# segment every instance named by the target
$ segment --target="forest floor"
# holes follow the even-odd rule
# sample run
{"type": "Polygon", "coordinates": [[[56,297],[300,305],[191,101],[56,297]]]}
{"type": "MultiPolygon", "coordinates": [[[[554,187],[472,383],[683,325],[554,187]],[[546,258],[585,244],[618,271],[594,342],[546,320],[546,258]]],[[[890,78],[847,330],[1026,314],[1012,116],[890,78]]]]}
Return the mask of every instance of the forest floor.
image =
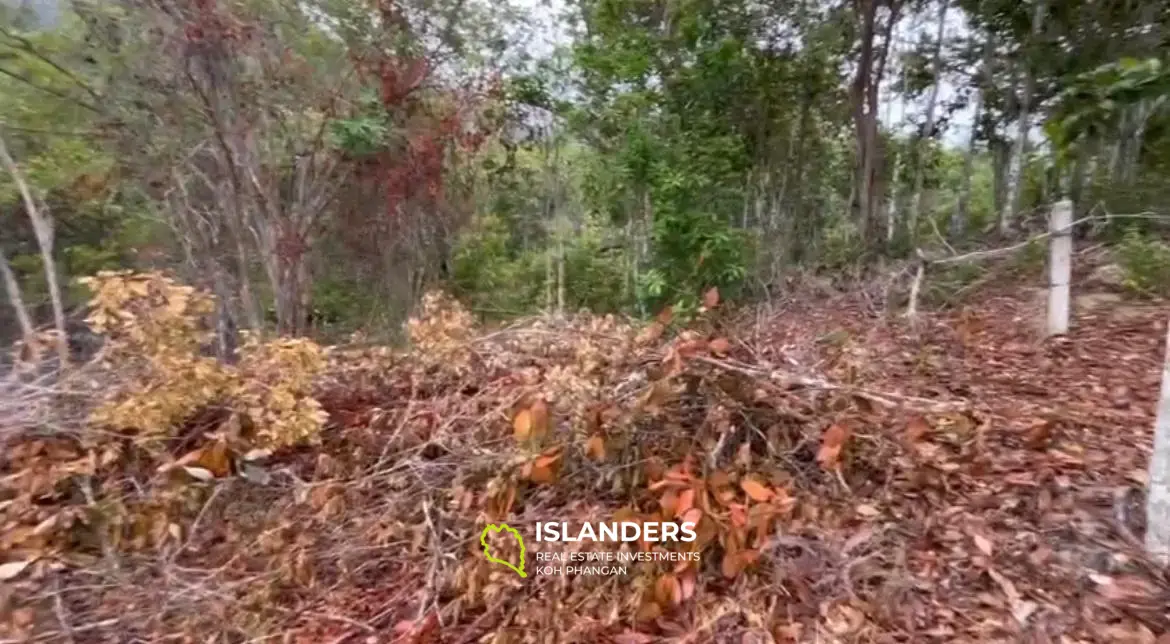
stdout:
{"type": "Polygon", "coordinates": [[[1069,335],[1041,341],[1035,291],[1013,282],[984,288],[957,310],[925,313],[914,329],[900,318],[877,315],[861,296],[791,299],[777,309],[739,316],[721,306],[678,336],[644,329],[638,339],[605,320],[537,321],[477,335],[446,315],[426,358],[403,360],[369,348],[341,355],[319,397],[334,421],[321,447],[273,455],[262,486],[235,477],[207,501],[181,552],[122,573],[124,583],[57,604],[54,614],[86,615],[100,637],[61,627],[45,641],[155,641],[158,632],[235,633],[221,642],[269,635],[286,642],[620,642],[1170,642],[1170,573],[1147,562],[1141,548],[1143,492],[1164,348],[1167,305],[1082,297],[1069,335]],[[606,544],[533,542],[535,521],[607,521],[697,519],[700,563],[636,563],[623,575],[537,575],[537,552],[612,551],[606,544]],[[478,539],[485,525],[504,520],[527,538],[527,578],[485,559],[478,539]]]}

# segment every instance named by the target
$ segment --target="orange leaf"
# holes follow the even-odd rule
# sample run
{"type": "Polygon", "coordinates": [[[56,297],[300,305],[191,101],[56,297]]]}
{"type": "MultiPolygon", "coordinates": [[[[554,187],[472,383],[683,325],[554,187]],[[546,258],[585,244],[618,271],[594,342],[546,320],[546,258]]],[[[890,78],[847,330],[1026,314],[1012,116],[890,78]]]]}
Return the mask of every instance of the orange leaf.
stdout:
{"type": "Polygon", "coordinates": [[[731,347],[730,342],[725,338],[715,338],[709,342],[708,347],[714,353],[718,355],[725,355],[730,351],[731,347]]]}
{"type": "Polygon", "coordinates": [[[817,455],[817,462],[825,469],[832,469],[837,466],[842,448],[849,437],[850,433],[848,428],[835,423],[826,430],[823,438],[822,445],[817,455]]]}
{"type": "Polygon", "coordinates": [[[727,551],[724,556],[721,566],[722,573],[727,579],[732,579],[739,575],[754,559],[749,558],[746,554],[754,551],[727,551]]]}
{"type": "Polygon", "coordinates": [[[545,466],[534,465],[529,476],[530,480],[536,483],[543,483],[550,484],[555,482],[556,478],[556,473],[554,468],[545,466]]]}
{"type": "Polygon", "coordinates": [[[586,444],[586,455],[591,458],[598,461],[603,461],[606,455],[604,439],[599,435],[594,435],[589,438],[586,444]]]}
{"type": "Polygon", "coordinates": [[[767,502],[774,496],[774,492],[766,486],[751,478],[747,478],[741,483],[741,487],[748,496],[753,500],[759,502],[767,502]]]}
{"type": "Polygon", "coordinates": [[[677,604],[682,601],[682,591],[680,583],[677,577],[668,574],[660,578],[656,584],[655,589],[655,596],[657,601],[664,605],[677,604]]]}
{"type": "Polygon", "coordinates": [[[221,478],[230,475],[230,456],[228,447],[226,441],[219,440],[204,450],[196,462],[196,465],[208,470],[217,477],[221,478]]]}
{"type": "Polygon", "coordinates": [[[517,413],[513,420],[514,433],[515,439],[519,442],[524,442],[532,438],[533,426],[532,412],[526,408],[517,413]]]}
{"type": "Polygon", "coordinates": [[[720,303],[720,295],[717,287],[712,287],[704,293],[703,300],[704,308],[711,309],[715,308],[720,303]]]}
{"type": "Polygon", "coordinates": [[[730,505],[730,520],[733,525],[743,527],[747,522],[747,517],[744,506],[741,504],[736,503],[730,505]]]}

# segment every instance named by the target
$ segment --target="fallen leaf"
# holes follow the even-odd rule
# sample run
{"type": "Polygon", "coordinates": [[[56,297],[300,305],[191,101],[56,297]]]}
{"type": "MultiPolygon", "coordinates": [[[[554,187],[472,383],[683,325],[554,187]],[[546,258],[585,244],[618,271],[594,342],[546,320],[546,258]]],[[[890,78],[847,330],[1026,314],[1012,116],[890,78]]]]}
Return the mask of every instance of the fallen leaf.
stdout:
{"type": "Polygon", "coordinates": [[[708,347],[712,353],[722,356],[727,354],[731,348],[730,342],[725,338],[715,338],[708,343],[708,347]]]}
{"type": "Polygon", "coordinates": [[[834,469],[839,464],[840,454],[850,435],[850,431],[847,427],[835,423],[826,430],[822,441],[822,445],[817,455],[817,460],[823,469],[834,469]]]}
{"type": "Polygon", "coordinates": [[[679,604],[682,600],[682,591],[680,581],[673,575],[669,574],[660,578],[656,584],[655,589],[655,596],[657,601],[664,605],[679,604]]]}
{"type": "Polygon", "coordinates": [[[0,565],[0,581],[8,581],[15,578],[23,572],[34,560],[30,560],[11,562],[0,565]]]}
{"type": "Polygon", "coordinates": [[[662,615],[662,608],[655,602],[649,601],[642,604],[636,615],[636,621],[643,622],[653,621],[662,615]]]}
{"type": "Polygon", "coordinates": [[[517,442],[524,442],[529,440],[532,436],[533,421],[531,412],[526,408],[517,413],[513,420],[514,435],[517,442]]]}
{"type": "Polygon", "coordinates": [[[866,504],[860,504],[854,508],[860,516],[868,518],[873,518],[878,516],[882,513],[876,507],[866,504]]]}
{"type": "Polygon", "coordinates": [[[985,537],[979,534],[973,534],[972,537],[976,546],[984,555],[988,557],[992,556],[993,550],[993,545],[991,541],[985,537]]]}
{"type": "Polygon", "coordinates": [[[767,502],[774,496],[774,492],[764,485],[751,478],[748,478],[741,482],[741,487],[748,496],[753,500],[759,502],[767,502]]]}
{"type": "Polygon", "coordinates": [[[594,435],[587,440],[586,445],[586,455],[596,461],[603,461],[606,455],[604,439],[599,435],[594,435]]]}
{"type": "Polygon", "coordinates": [[[210,481],[215,479],[215,475],[210,471],[200,467],[184,466],[183,469],[187,474],[196,479],[202,481],[210,481]]]}
{"type": "Polygon", "coordinates": [[[915,416],[908,424],[905,435],[907,441],[912,443],[920,440],[932,431],[931,425],[921,416],[915,416]]]}

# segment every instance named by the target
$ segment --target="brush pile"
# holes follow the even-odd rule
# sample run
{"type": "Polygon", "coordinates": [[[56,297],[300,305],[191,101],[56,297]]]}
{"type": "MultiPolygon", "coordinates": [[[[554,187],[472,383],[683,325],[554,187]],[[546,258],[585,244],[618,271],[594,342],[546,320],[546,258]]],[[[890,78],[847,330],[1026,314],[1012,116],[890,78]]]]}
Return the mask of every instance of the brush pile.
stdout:
{"type": "MultiPolygon", "coordinates": [[[[1021,303],[997,298],[962,315],[930,317],[914,335],[838,301],[750,326],[738,321],[712,289],[696,319],[675,321],[668,310],[642,329],[608,318],[538,319],[487,332],[447,297],[429,295],[410,327],[411,349],[281,346],[229,371],[211,373],[202,361],[178,361],[180,369],[200,369],[199,409],[167,428],[85,427],[72,432],[12,431],[4,456],[2,637],[52,642],[565,642],[1154,642],[1170,630],[1170,577],[1141,556],[1139,506],[1159,369],[1162,311],[1092,321],[1062,340],[1041,344],[1020,336],[1021,303]],[[629,564],[623,575],[535,575],[540,552],[619,549],[615,544],[533,542],[534,525],[543,522],[694,521],[698,539],[680,544],[628,543],[624,551],[684,550],[699,556],[629,564]],[[527,577],[484,558],[483,529],[504,522],[522,532],[527,546],[527,577]],[[311,386],[302,391],[292,363],[312,368],[311,386]]],[[[520,555],[500,543],[495,555],[517,561],[520,555]]]]}

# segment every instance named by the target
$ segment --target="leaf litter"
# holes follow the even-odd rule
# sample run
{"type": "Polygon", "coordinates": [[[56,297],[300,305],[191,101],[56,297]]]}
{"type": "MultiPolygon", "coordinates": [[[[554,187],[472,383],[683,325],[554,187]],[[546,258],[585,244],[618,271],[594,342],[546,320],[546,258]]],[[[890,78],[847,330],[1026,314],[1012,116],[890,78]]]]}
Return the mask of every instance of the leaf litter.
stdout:
{"type": "MultiPolygon", "coordinates": [[[[749,323],[736,320],[716,291],[708,291],[700,317],[681,333],[668,310],[643,330],[610,318],[539,319],[489,331],[475,328],[453,303],[412,322],[413,352],[335,346],[314,395],[331,418],[318,446],[283,448],[246,458],[251,477],[209,445],[187,468],[201,470],[192,483],[215,489],[185,523],[162,525],[180,544],[124,553],[107,543],[37,551],[6,545],[4,609],[9,631],[59,641],[152,641],[189,632],[188,641],[397,642],[420,644],[444,642],[1160,642],[1170,635],[1170,575],[1147,561],[1140,549],[1142,473],[1148,460],[1166,311],[1153,306],[1141,315],[1083,321],[1066,337],[1039,343],[1019,320],[1029,314],[1025,300],[991,296],[958,312],[931,314],[913,329],[876,318],[855,300],[838,299],[749,323]],[[526,531],[536,521],[676,520],[696,521],[701,562],[646,562],[632,565],[627,576],[520,577],[485,560],[478,539],[485,524],[502,521],[526,531]]],[[[613,550],[614,544],[567,543],[556,550],[613,550]]],[[[550,545],[534,541],[528,561],[550,545]]],[[[620,547],[647,550],[660,546],[643,542],[620,547]]]]}

